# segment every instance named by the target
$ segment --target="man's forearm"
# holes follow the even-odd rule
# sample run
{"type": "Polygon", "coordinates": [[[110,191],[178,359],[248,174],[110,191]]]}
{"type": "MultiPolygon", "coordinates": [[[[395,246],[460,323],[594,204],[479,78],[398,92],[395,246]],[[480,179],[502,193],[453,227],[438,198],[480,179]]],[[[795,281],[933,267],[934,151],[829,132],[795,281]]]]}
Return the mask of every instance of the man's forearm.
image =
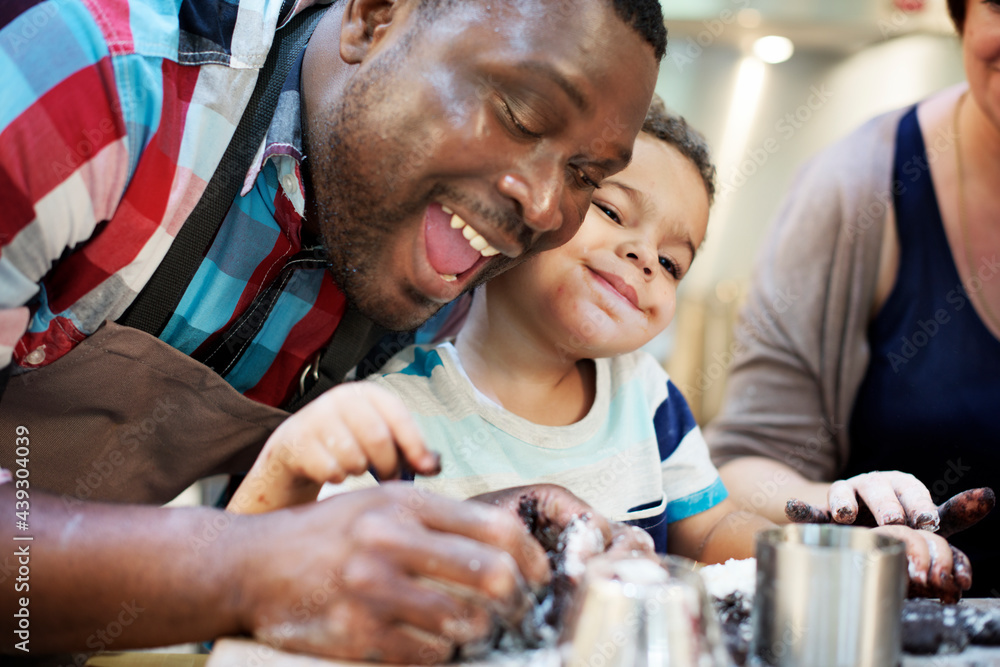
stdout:
{"type": "Polygon", "coordinates": [[[778,461],[761,457],[742,457],[730,461],[719,467],[719,473],[731,497],[739,509],[754,512],[780,524],[789,522],[785,514],[785,507],[788,500],[793,498],[805,501],[818,507],[827,507],[828,501],[829,483],[809,481],[791,467],[778,461]]]}
{"type": "Polygon", "coordinates": [[[15,483],[0,484],[0,563],[3,567],[0,588],[0,632],[4,638],[0,653],[21,653],[14,645],[26,636],[31,653],[83,650],[116,650],[203,640],[240,631],[237,615],[240,588],[237,584],[236,516],[205,508],[173,509],[77,502],[30,489],[27,531],[15,515],[15,483]],[[29,632],[16,635],[18,628],[29,632]]]}

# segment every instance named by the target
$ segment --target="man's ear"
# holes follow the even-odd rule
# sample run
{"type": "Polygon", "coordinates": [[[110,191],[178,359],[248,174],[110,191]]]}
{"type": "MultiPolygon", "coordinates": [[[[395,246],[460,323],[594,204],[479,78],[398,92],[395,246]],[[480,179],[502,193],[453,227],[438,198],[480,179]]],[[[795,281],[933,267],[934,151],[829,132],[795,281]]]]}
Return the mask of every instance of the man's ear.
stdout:
{"type": "Polygon", "coordinates": [[[391,24],[396,11],[406,1],[392,0],[348,0],[342,20],[340,39],[340,54],[345,63],[359,64],[368,53],[373,45],[377,43],[391,24]]]}

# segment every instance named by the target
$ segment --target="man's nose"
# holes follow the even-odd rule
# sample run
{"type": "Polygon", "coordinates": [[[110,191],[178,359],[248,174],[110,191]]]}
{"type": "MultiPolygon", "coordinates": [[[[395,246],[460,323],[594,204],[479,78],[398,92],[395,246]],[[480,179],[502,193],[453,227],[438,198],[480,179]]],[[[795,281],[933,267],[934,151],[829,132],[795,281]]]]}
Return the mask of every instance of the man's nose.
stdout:
{"type": "Polygon", "coordinates": [[[539,234],[558,231],[564,222],[561,207],[565,186],[565,173],[553,165],[539,165],[537,168],[521,172],[511,171],[502,175],[498,187],[501,194],[515,201],[527,226],[539,234]]]}

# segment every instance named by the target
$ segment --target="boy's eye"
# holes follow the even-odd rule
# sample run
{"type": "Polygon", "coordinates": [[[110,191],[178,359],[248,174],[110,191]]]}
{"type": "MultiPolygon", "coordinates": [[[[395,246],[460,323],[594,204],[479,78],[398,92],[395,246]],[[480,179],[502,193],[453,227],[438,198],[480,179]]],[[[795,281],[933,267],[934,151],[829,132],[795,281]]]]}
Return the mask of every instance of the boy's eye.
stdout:
{"type": "Polygon", "coordinates": [[[606,216],[617,224],[621,225],[622,222],[618,214],[612,209],[598,201],[594,201],[593,204],[606,215],[606,216]]]}
{"type": "Polygon", "coordinates": [[[668,257],[661,257],[659,259],[660,265],[672,276],[677,280],[680,280],[681,276],[682,270],[678,263],[668,257]]]}

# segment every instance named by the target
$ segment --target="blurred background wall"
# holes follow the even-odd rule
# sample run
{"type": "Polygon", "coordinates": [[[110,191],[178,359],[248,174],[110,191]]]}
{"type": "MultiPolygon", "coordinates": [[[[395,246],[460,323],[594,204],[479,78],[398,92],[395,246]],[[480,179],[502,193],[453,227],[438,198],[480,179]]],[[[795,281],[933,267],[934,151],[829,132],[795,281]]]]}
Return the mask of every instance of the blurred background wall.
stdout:
{"type": "Polygon", "coordinates": [[[663,359],[675,383],[683,390],[701,424],[707,423],[718,411],[733,350],[731,331],[762,240],[798,168],[808,158],[875,114],[915,102],[934,91],[964,80],[960,46],[942,0],[661,0],[669,35],[668,53],[661,66],[657,94],[707,136],[718,168],[718,192],[705,245],[679,292],[678,314],[669,331],[649,348],[663,359]]]}

